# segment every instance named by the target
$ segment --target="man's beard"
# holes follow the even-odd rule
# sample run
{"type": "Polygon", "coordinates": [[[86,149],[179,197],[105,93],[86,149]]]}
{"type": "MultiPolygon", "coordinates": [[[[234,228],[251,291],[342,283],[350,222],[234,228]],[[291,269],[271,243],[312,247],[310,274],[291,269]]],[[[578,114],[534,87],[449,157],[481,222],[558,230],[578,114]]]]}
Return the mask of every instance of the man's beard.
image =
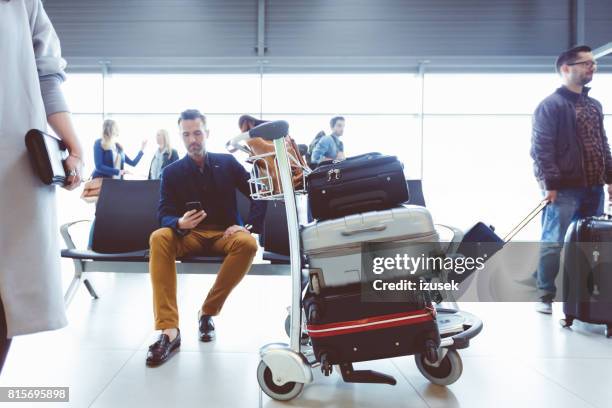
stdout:
{"type": "Polygon", "coordinates": [[[580,78],[580,84],[584,86],[585,85],[586,85],[592,81],[593,76],[592,74],[590,75],[585,75],[580,78]]]}
{"type": "Polygon", "coordinates": [[[203,155],[205,152],[203,145],[197,144],[193,144],[189,146],[188,150],[190,154],[201,155],[203,155]]]}

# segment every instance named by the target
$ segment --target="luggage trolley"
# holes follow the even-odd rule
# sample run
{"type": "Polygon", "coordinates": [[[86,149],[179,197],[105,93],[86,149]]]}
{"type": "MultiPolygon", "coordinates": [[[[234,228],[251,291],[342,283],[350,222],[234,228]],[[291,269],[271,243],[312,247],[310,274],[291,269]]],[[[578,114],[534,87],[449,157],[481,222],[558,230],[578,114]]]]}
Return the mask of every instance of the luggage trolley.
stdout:
{"type": "MultiPolygon", "coordinates": [[[[288,134],[289,126],[284,120],[264,123],[231,139],[226,146],[231,151],[241,150],[248,152],[242,143],[249,138],[260,137],[274,143],[274,153],[251,156],[249,160],[253,165],[249,183],[252,198],[258,200],[282,200],[285,204],[288,228],[292,295],[286,327],[290,339],[289,344],[281,343],[267,344],[260,349],[261,360],[257,370],[257,379],[262,390],[273,399],[286,401],[295,398],[302,392],[304,385],[313,381],[312,368],[320,367],[327,376],[331,371],[320,361],[309,361],[306,355],[312,355],[308,342],[308,337],[303,333],[302,326],[303,313],[302,304],[303,283],[302,274],[303,263],[297,202],[300,195],[306,194],[305,179],[310,169],[303,169],[303,181],[301,190],[295,190],[292,181],[291,163],[298,166],[300,161],[290,155],[286,149],[285,138],[288,134]],[[280,191],[274,188],[274,181],[266,159],[275,154],[276,173],[280,179],[280,191]]],[[[440,385],[449,385],[458,379],[462,372],[462,362],[457,350],[467,348],[471,339],[482,330],[482,321],[470,313],[451,308],[443,308],[437,307],[435,315],[440,337],[440,347],[432,353],[415,354],[416,364],[422,374],[432,383],[440,385]]],[[[351,363],[339,370],[346,382],[381,383],[395,385],[395,379],[387,375],[367,370],[353,370],[351,363]]],[[[457,248],[459,232],[454,229],[454,236],[447,249],[447,255],[457,248]]],[[[444,272],[440,279],[445,280],[444,272]]]]}

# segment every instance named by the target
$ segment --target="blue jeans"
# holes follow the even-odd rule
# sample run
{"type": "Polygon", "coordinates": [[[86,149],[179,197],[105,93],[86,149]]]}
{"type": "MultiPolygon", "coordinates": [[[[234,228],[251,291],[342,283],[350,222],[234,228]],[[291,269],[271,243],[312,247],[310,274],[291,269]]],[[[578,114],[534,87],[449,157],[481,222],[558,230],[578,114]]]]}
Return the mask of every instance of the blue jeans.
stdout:
{"type": "Polygon", "coordinates": [[[560,256],[566,232],[571,222],[585,217],[603,214],[604,196],[603,186],[593,186],[595,187],[561,189],[557,191],[557,199],[544,208],[542,216],[542,232],[539,264],[536,274],[537,286],[540,298],[552,300],[556,294],[555,279],[559,271],[560,263],[560,256]]]}

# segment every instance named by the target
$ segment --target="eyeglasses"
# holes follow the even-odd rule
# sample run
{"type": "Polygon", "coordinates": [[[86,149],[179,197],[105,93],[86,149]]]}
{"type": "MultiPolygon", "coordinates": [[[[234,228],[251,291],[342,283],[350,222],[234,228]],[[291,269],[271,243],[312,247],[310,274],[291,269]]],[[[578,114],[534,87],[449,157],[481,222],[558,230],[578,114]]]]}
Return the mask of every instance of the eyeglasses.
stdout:
{"type": "Polygon", "coordinates": [[[567,63],[568,66],[580,65],[584,65],[587,68],[597,67],[597,62],[593,60],[588,60],[586,61],[582,61],[570,63],[567,63]]]}

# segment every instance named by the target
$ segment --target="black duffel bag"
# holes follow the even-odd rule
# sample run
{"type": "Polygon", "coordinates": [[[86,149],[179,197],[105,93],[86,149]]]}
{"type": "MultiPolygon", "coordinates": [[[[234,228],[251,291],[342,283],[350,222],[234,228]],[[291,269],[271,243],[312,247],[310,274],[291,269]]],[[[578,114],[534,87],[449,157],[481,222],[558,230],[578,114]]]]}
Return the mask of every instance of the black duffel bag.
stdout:
{"type": "Polygon", "coordinates": [[[357,213],[391,208],[409,200],[406,181],[404,177],[402,163],[394,156],[383,155],[379,153],[367,153],[328,164],[321,163],[307,178],[308,201],[312,216],[320,220],[335,218],[357,213]]]}

